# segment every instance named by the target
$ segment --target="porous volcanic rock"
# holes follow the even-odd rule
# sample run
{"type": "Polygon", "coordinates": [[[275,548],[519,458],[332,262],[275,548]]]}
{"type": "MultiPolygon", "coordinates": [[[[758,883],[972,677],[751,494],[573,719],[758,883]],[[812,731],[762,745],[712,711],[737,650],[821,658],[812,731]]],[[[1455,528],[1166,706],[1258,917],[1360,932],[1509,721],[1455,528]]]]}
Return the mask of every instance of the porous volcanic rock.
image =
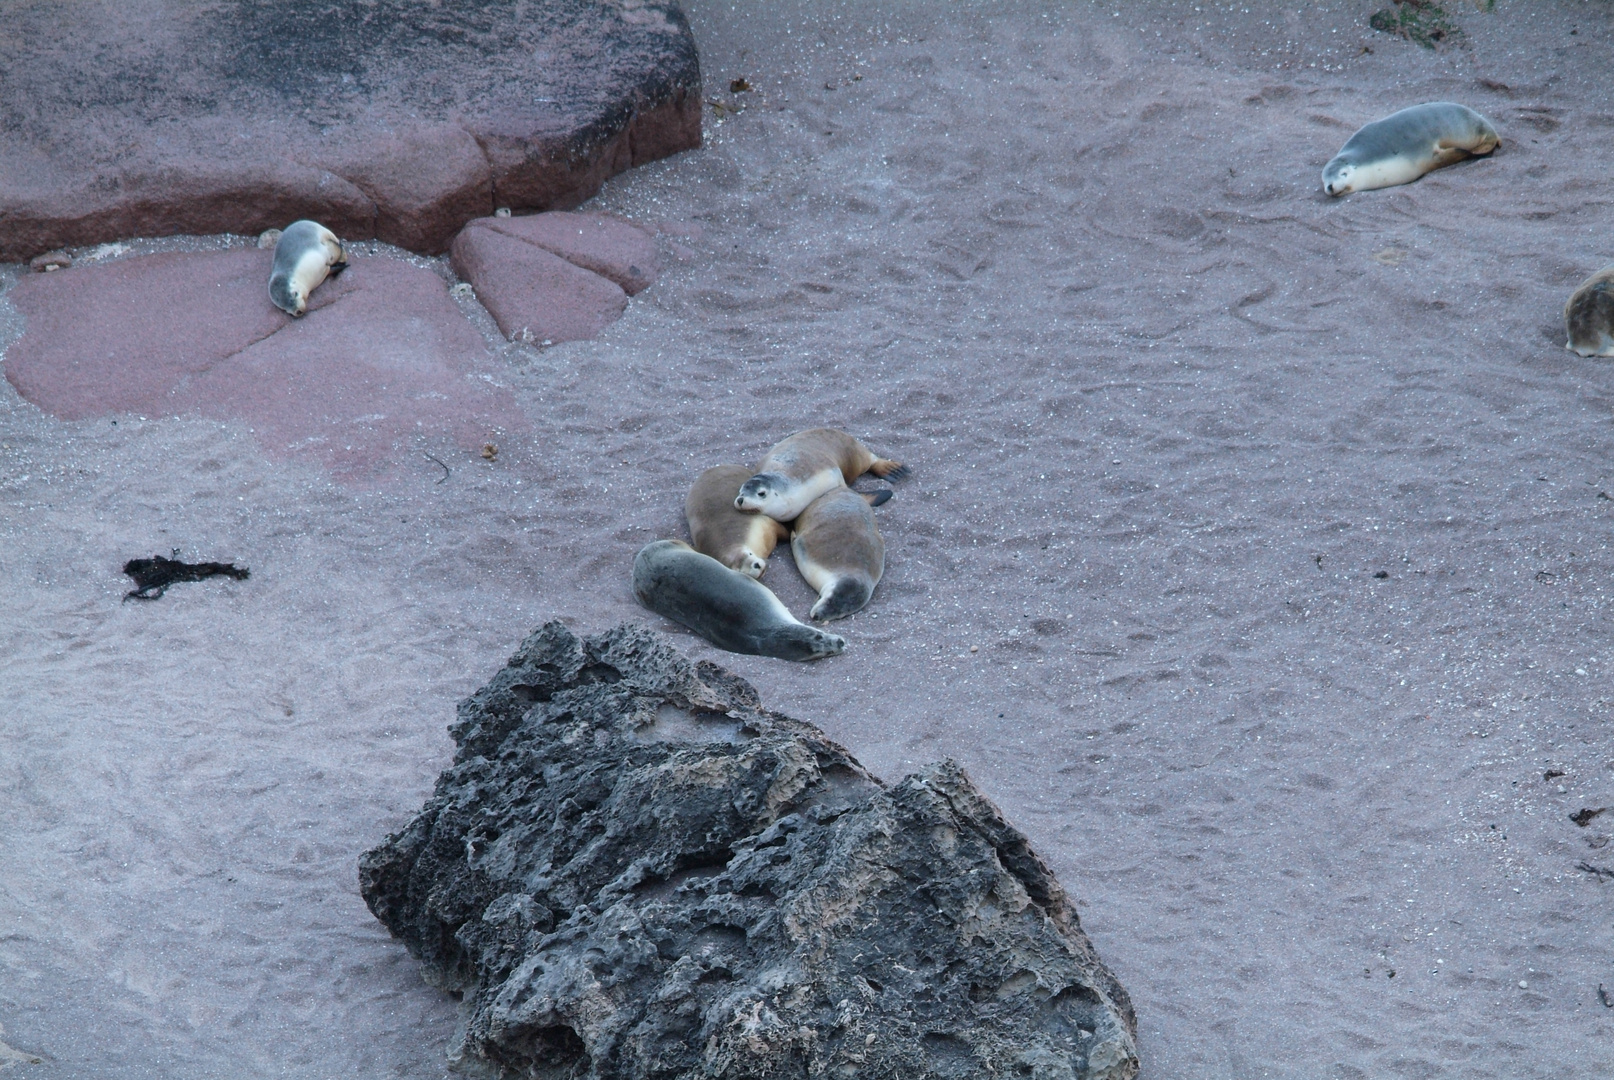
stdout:
{"type": "Polygon", "coordinates": [[[314,458],[343,480],[375,477],[410,454],[415,439],[475,451],[494,434],[524,430],[528,424],[508,391],[475,376],[489,354],[483,339],[450,298],[444,279],[399,257],[350,255],[350,269],[314,290],[306,316],[296,320],[272,306],[266,289],[274,252],[254,247],[210,252],[162,253],[26,276],[7,295],[24,318],[24,332],[6,351],[5,374],[25,399],[66,420],[130,413],[150,417],[193,415],[245,422],[270,456],[314,458]]]}
{"type": "Polygon", "coordinates": [[[488,685],[462,704],[453,732],[459,750],[419,816],[360,860],[361,890],[372,911],[422,961],[428,981],[465,995],[463,1026],[452,1054],[465,1070],[499,1076],[612,1080],[853,1076],[870,1080],[998,1077],[1125,1080],[1137,1074],[1133,1015],[1127,995],[1093,952],[1067,895],[1026,841],[953,763],[938,764],[887,787],[812,725],[763,709],[752,686],[711,663],[693,664],[650,631],[632,625],[584,639],[553,622],[532,635],[488,685]]]}
{"type": "Polygon", "coordinates": [[[575,208],[615,172],[700,144],[700,71],[693,36],[676,0],[379,0],[354,3],[307,0],[190,2],[186,0],[19,0],[7,4],[0,46],[0,260],[21,261],[45,251],[135,236],[258,232],[304,217],[316,218],[345,239],[377,238],[426,253],[442,252],[464,222],[499,207],[575,208]]]}

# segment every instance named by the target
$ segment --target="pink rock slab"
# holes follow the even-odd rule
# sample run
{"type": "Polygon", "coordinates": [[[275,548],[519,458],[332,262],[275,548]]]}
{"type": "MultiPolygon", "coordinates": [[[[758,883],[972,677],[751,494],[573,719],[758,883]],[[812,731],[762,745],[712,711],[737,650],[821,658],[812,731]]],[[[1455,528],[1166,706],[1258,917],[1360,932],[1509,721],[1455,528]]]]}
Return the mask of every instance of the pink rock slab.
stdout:
{"type": "Polygon", "coordinates": [[[462,278],[469,281],[503,333],[512,340],[549,343],[592,339],[623,314],[628,296],[620,286],[533,243],[485,223],[492,219],[481,219],[464,228],[451,247],[451,265],[462,278]]]}
{"type": "Polygon", "coordinates": [[[162,254],[26,277],[9,294],[25,321],[23,336],[6,352],[5,374],[23,397],[56,416],[73,420],[130,413],[151,417],[193,415],[246,422],[271,457],[313,457],[345,481],[374,478],[414,451],[412,441],[475,449],[496,436],[527,427],[510,394],[483,377],[489,357],[483,340],[449,298],[445,283],[433,273],[392,258],[354,258],[349,270],[316,289],[307,315],[296,321],[273,307],[266,294],[272,251],[249,249],[220,252],[162,254]]]}
{"type": "Polygon", "coordinates": [[[557,211],[516,217],[486,217],[470,222],[468,226],[484,226],[544,249],[578,266],[611,280],[632,297],[653,283],[659,273],[659,257],[654,238],[647,232],[620,218],[606,214],[577,211],[557,211]]]}

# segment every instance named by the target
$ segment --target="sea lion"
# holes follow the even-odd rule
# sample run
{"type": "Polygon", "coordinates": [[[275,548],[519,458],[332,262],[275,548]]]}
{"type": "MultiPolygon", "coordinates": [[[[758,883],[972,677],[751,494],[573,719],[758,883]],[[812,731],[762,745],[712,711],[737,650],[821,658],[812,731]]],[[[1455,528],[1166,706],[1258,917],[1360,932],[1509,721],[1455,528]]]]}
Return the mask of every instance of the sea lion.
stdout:
{"type": "Polygon", "coordinates": [[[311,292],[329,276],[334,276],[347,267],[347,259],[340,240],[329,230],[316,222],[307,219],[297,221],[286,227],[275,242],[273,264],[269,285],[269,295],[275,305],[295,317],[304,315],[311,292]]]}
{"type": "Polygon", "coordinates": [[[634,559],[633,584],[635,595],[645,607],[694,631],[718,647],[732,652],[805,662],[842,653],[845,639],[799,622],[767,587],[676,540],[659,540],[646,545],[634,559]]]}
{"type": "Polygon", "coordinates": [[[1323,170],[1322,179],[1325,193],[1334,196],[1408,183],[1435,169],[1472,156],[1490,154],[1501,142],[1491,122],[1467,106],[1449,102],[1432,102],[1410,107],[1368,124],[1355,132],[1323,170]]]}
{"type": "Polygon", "coordinates": [[[1579,286],[1565,306],[1564,314],[1568,337],[1565,347],[1584,357],[1595,356],[1614,357],[1614,264],[1590,277],[1579,286]]]}
{"type": "Polygon", "coordinates": [[[686,500],[686,514],[694,549],[716,559],[725,566],[754,578],[760,578],[767,566],[768,559],[779,542],[788,539],[790,529],[764,514],[744,513],[737,508],[735,500],[741,487],[754,473],[753,469],[739,465],[720,465],[707,470],[697,478],[686,500]]]}
{"type": "Polygon", "coordinates": [[[867,605],[883,572],[884,543],[877,529],[868,497],[842,486],[817,498],[796,518],[791,546],[798,569],[820,597],[811,610],[813,620],[828,621],[848,617],[867,605]]]}
{"type": "Polygon", "coordinates": [[[781,522],[790,522],[813,501],[824,493],[850,484],[867,471],[893,482],[903,479],[910,470],[893,460],[878,458],[855,437],[834,429],[819,428],[795,433],[774,446],[763,460],[756,474],[746,481],[735,500],[735,507],[748,513],[761,513],[781,522]]]}

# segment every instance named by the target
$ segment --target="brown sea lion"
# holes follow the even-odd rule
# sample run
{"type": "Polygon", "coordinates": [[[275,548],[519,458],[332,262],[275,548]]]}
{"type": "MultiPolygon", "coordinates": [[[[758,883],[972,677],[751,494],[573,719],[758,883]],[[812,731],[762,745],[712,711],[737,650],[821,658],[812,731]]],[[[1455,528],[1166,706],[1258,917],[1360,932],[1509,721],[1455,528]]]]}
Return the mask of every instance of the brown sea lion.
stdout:
{"type": "Polygon", "coordinates": [[[857,438],[836,429],[819,428],[795,433],[771,448],[757,472],[741,488],[734,505],[747,513],[761,513],[781,522],[793,521],[814,499],[827,492],[850,484],[867,471],[893,482],[908,476],[909,468],[895,461],[877,457],[857,438]]]}

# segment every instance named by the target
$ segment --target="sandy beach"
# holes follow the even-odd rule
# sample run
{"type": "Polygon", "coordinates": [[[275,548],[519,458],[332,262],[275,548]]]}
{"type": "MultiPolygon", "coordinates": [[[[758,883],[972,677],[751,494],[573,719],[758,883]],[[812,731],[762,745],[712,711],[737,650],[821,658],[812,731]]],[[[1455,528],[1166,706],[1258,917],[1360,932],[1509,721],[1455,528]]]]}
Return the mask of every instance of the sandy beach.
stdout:
{"type": "MultiPolygon", "coordinates": [[[[705,147],[619,176],[591,203],[657,232],[663,273],[599,339],[542,349],[504,343],[483,311],[484,375],[517,403],[494,461],[428,434],[371,481],[336,479],[315,460],[267,451],[247,425],[202,418],[57,420],[0,386],[0,1040],[40,1062],[10,1065],[26,1080],[442,1077],[456,1012],[359,899],[355,860],[418,809],[453,750],[445,725],[530,630],[553,618],[590,633],[635,620],[752,681],[768,707],[814,722],[887,781],[950,756],[1003,808],[1078,900],[1083,927],[1135,1001],[1144,1080],[1562,1078],[1614,1076],[1614,868],[1614,810],[1578,826],[1570,815],[1614,804],[1614,640],[1608,619],[1614,491],[1614,366],[1564,350],[1561,306],[1581,279],[1611,262],[1614,8],[1599,2],[1500,0],[1489,14],[1452,2],[1464,38],[1433,52],[1368,29],[1377,3],[691,3],[708,97],[705,147]],[[635,603],[628,574],[643,543],[684,533],[683,495],[708,465],[756,462],[779,437],[820,424],[844,428],[914,470],[878,514],[887,571],[868,610],[836,626],[845,654],[807,666],[722,653],[635,603]],[[1328,199],[1319,172],[1355,128],[1413,102],[1460,100],[1493,120],[1502,149],[1406,186],[1328,199]],[[187,559],[241,562],[251,579],[177,585],[155,603],[125,602],[124,560],[177,550],[187,559]]],[[[802,619],[814,597],[781,549],[764,581],[802,619]]],[[[27,268],[0,265],[0,350],[23,331],[6,293],[27,268]]],[[[247,238],[195,238],[131,248],[245,246],[247,238]]],[[[368,243],[348,273],[395,254],[368,243]]]]}

